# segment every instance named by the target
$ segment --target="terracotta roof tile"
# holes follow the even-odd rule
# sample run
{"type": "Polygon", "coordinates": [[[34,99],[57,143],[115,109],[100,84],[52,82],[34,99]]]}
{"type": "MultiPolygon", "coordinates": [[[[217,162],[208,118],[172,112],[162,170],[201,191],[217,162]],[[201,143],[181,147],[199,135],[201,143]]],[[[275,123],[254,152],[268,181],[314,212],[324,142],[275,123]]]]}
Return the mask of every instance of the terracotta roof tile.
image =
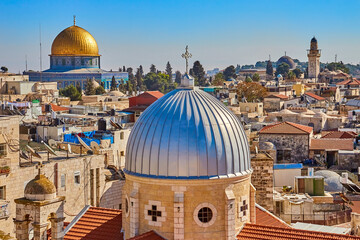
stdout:
{"type": "Polygon", "coordinates": [[[357,135],[357,134],[353,132],[337,131],[332,131],[328,133],[321,137],[324,138],[333,138],[346,139],[350,138],[352,139],[356,137],[357,135]]]}
{"type": "Polygon", "coordinates": [[[291,228],[285,228],[268,226],[253,224],[246,224],[238,235],[236,239],[247,240],[301,240],[316,240],[320,239],[325,240],[351,240],[360,239],[360,237],[338,234],[327,233],[312,231],[295,229],[291,228]]]}
{"type": "Polygon", "coordinates": [[[267,96],[267,98],[279,98],[285,100],[289,99],[288,98],[288,96],[281,94],[275,94],[267,96]]]}
{"type": "Polygon", "coordinates": [[[259,207],[256,203],[256,224],[261,225],[269,226],[278,227],[290,228],[290,226],[280,219],[265,209],[260,206],[259,207]]]}
{"type": "Polygon", "coordinates": [[[259,131],[260,135],[261,133],[280,134],[305,134],[303,133],[310,134],[313,130],[313,128],[312,127],[285,121],[287,122],[283,122],[270,125],[264,127],[259,131]]]}
{"type": "Polygon", "coordinates": [[[312,139],[310,145],[310,150],[349,150],[349,151],[353,150],[353,145],[354,147],[353,140],[351,139],[331,138],[323,138],[319,139],[312,139]]]}
{"type": "Polygon", "coordinates": [[[94,207],[90,207],[85,213],[72,227],[66,234],[64,237],[64,240],[77,240],[81,239],[94,240],[99,240],[108,239],[117,240],[115,239],[122,240],[124,235],[121,233],[122,223],[122,214],[121,210],[110,209],[104,208],[94,207]]]}
{"type": "Polygon", "coordinates": [[[307,92],[304,94],[319,101],[322,101],[326,99],[315,94],[310,92],[307,92]]]}
{"type": "Polygon", "coordinates": [[[345,80],[336,84],[337,85],[360,85],[360,81],[356,79],[351,79],[353,80],[345,80]]]}
{"type": "Polygon", "coordinates": [[[147,232],[143,234],[139,235],[129,239],[130,240],[165,240],[165,238],[164,238],[159,235],[154,231],[153,230],[148,232],[147,232]]]}
{"type": "Polygon", "coordinates": [[[146,93],[151,95],[159,99],[160,98],[163,96],[164,96],[164,94],[158,91],[146,91],[144,94],[146,93]]]}
{"type": "Polygon", "coordinates": [[[49,104],[51,105],[51,109],[56,112],[64,111],[68,111],[69,109],[70,108],[60,106],[53,104],[49,104]]]}

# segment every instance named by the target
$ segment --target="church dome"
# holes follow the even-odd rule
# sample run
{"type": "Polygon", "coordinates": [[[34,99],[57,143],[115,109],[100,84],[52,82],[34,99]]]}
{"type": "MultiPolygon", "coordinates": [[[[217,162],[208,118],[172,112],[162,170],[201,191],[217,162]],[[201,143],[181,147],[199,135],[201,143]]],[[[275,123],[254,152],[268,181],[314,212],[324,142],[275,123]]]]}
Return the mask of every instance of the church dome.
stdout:
{"type": "Polygon", "coordinates": [[[127,144],[125,168],[125,173],[146,177],[184,179],[203,179],[229,177],[245,175],[251,172],[249,149],[247,138],[239,120],[229,109],[215,98],[201,90],[191,89],[177,89],[162,97],[145,110],[138,119],[132,130],[127,144]]]}
{"type": "Polygon", "coordinates": [[[45,176],[39,173],[36,177],[27,184],[24,191],[25,195],[25,199],[26,198],[30,200],[41,201],[45,200],[52,199],[57,196],[56,195],[56,189],[54,184],[45,176]]]}
{"type": "Polygon", "coordinates": [[[51,55],[56,56],[99,56],[98,50],[98,46],[95,39],[89,32],[82,28],[74,25],[67,28],[57,35],[57,36],[53,42],[51,50],[51,55]]]}
{"type": "Polygon", "coordinates": [[[296,65],[292,58],[288,56],[283,56],[277,61],[277,65],[278,67],[281,63],[285,63],[289,65],[290,67],[290,69],[294,69],[296,66],[296,65]]]}

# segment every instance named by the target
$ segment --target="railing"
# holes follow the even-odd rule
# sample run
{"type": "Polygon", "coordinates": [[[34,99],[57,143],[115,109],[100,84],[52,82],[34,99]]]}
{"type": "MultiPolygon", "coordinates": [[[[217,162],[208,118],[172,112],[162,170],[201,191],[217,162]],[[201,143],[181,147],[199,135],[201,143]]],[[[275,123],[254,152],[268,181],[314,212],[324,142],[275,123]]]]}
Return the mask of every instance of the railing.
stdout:
{"type": "Polygon", "coordinates": [[[0,201],[0,219],[8,218],[10,216],[9,209],[9,201],[0,201]]]}

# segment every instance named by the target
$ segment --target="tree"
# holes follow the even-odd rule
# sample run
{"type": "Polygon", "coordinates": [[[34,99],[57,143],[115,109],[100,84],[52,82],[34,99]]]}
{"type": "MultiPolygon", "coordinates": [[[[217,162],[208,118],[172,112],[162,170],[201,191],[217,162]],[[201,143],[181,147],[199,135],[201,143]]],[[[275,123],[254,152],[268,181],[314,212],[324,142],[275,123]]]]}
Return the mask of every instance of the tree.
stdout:
{"type": "Polygon", "coordinates": [[[152,73],[156,73],[157,72],[156,68],[154,64],[151,64],[150,71],[152,73]]]}
{"type": "Polygon", "coordinates": [[[135,90],[137,89],[137,82],[135,77],[133,73],[133,70],[130,66],[129,68],[127,68],[128,75],[128,79],[130,82],[132,86],[132,89],[135,90]]]}
{"type": "Polygon", "coordinates": [[[224,71],[223,73],[224,77],[225,80],[229,80],[231,78],[236,78],[235,68],[232,64],[231,66],[227,67],[224,71]]]}
{"type": "Polygon", "coordinates": [[[253,74],[252,79],[254,82],[259,82],[260,81],[260,77],[258,73],[254,73],[256,74],[253,74]]]}
{"type": "Polygon", "coordinates": [[[216,74],[214,78],[215,79],[211,81],[211,84],[214,86],[223,86],[224,82],[224,78],[223,73],[220,72],[216,74]]]}
{"type": "Polygon", "coordinates": [[[203,67],[199,61],[195,61],[193,65],[193,68],[190,69],[190,75],[192,75],[195,79],[195,85],[201,86],[205,86],[206,82],[205,76],[205,72],[203,67]]]}
{"type": "Polygon", "coordinates": [[[338,62],[333,62],[326,65],[326,68],[328,68],[328,70],[333,71],[340,70],[344,72],[345,73],[349,73],[349,68],[344,65],[342,61],[338,62]]]}
{"type": "Polygon", "coordinates": [[[273,68],[272,64],[270,60],[267,61],[266,70],[266,74],[272,77],[273,75],[273,68]]]}
{"type": "Polygon", "coordinates": [[[77,101],[81,100],[81,94],[74,85],[70,85],[64,88],[59,90],[59,94],[62,96],[69,97],[71,101],[77,101]]]}
{"type": "Polygon", "coordinates": [[[176,74],[175,78],[175,82],[178,84],[182,83],[181,82],[181,78],[182,76],[180,71],[176,71],[175,74],[176,74]]]}
{"type": "Polygon", "coordinates": [[[8,68],[4,66],[3,66],[0,68],[3,73],[6,73],[8,70],[8,68]]]}
{"type": "Polygon", "coordinates": [[[91,79],[87,79],[87,82],[85,90],[85,94],[88,95],[95,95],[95,87],[91,79]]]}
{"type": "Polygon", "coordinates": [[[126,72],[126,68],[127,67],[123,66],[123,72],[126,72]]]}
{"type": "Polygon", "coordinates": [[[155,73],[149,72],[144,78],[144,85],[145,83],[147,89],[151,91],[157,90],[163,93],[166,93],[176,88],[177,84],[176,83],[174,84],[171,83],[168,75],[163,73],[155,73]]]}
{"type": "Polygon", "coordinates": [[[295,80],[296,78],[296,74],[292,71],[291,71],[287,74],[287,78],[290,80],[295,80]]]}
{"type": "Polygon", "coordinates": [[[105,93],[106,92],[104,88],[101,86],[97,86],[99,87],[95,88],[95,94],[97,95],[101,95],[105,93]]]}
{"type": "Polygon", "coordinates": [[[298,68],[294,69],[292,72],[295,74],[296,78],[300,78],[302,73],[302,71],[298,68]]]}
{"type": "Polygon", "coordinates": [[[140,89],[138,90],[146,90],[144,89],[143,78],[140,70],[141,64],[139,68],[138,67],[135,75],[135,76],[138,88],[140,89]]]}
{"type": "Polygon", "coordinates": [[[143,76],[144,78],[144,71],[142,65],[139,66],[139,70],[142,78],[143,76]]]}
{"type": "Polygon", "coordinates": [[[276,76],[280,74],[284,76],[285,77],[286,77],[289,71],[290,67],[287,63],[281,63],[281,64],[277,66],[276,71],[276,76]]]}
{"type": "Polygon", "coordinates": [[[168,60],[166,67],[166,70],[165,71],[167,75],[169,75],[170,82],[172,79],[172,68],[168,60]]]}
{"type": "Polygon", "coordinates": [[[114,76],[113,76],[111,81],[110,88],[111,91],[114,91],[118,89],[117,84],[117,83],[114,76]]]}
{"type": "Polygon", "coordinates": [[[119,87],[119,91],[125,93],[126,93],[127,89],[125,88],[127,88],[125,82],[124,84],[124,80],[122,78],[120,81],[119,87]]]}
{"type": "Polygon", "coordinates": [[[248,75],[245,80],[245,82],[250,83],[248,82],[253,82],[253,81],[248,75]]]}
{"type": "Polygon", "coordinates": [[[237,89],[237,94],[239,98],[239,99],[244,98],[249,102],[260,101],[265,97],[267,92],[266,88],[265,88],[258,83],[252,82],[242,82],[238,84],[237,89]]]}
{"type": "Polygon", "coordinates": [[[129,95],[132,95],[133,89],[133,85],[132,87],[131,81],[128,80],[126,84],[126,90],[127,90],[129,95]]]}

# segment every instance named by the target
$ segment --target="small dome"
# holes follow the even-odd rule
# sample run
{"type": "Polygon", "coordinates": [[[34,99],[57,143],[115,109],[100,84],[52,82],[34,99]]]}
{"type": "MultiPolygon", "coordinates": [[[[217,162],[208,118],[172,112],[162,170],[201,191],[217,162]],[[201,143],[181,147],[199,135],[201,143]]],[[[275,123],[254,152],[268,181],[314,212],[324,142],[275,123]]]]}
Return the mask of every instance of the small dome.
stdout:
{"type": "Polygon", "coordinates": [[[228,108],[214,97],[201,90],[193,89],[183,89],[179,88],[163,96],[144,111],[136,122],[130,134],[126,150],[125,173],[147,177],[185,179],[205,179],[246,175],[251,172],[250,158],[248,141],[240,121],[228,108]]]}
{"type": "Polygon", "coordinates": [[[290,69],[295,69],[296,65],[292,58],[288,56],[283,56],[277,61],[277,65],[278,67],[281,63],[285,63],[289,65],[290,69]]]}
{"type": "Polygon", "coordinates": [[[259,145],[259,149],[262,150],[266,150],[264,151],[269,150],[276,150],[276,147],[273,143],[269,142],[260,142],[259,145]]]}
{"type": "Polygon", "coordinates": [[[110,96],[123,97],[126,95],[121,92],[117,90],[113,90],[115,91],[111,91],[106,95],[110,96]]]}
{"type": "Polygon", "coordinates": [[[40,201],[52,199],[56,197],[56,189],[54,184],[45,176],[41,174],[39,174],[32,180],[27,184],[24,191],[25,195],[25,198],[30,199],[28,200],[40,201]]]}
{"type": "Polygon", "coordinates": [[[74,25],[67,28],[57,35],[57,36],[53,42],[51,50],[51,55],[60,56],[99,56],[98,50],[98,46],[95,40],[91,34],[83,28],[74,25]]]}
{"type": "Polygon", "coordinates": [[[343,187],[341,183],[340,182],[340,175],[335,172],[328,170],[319,170],[321,171],[316,171],[314,175],[317,176],[323,176],[324,178],[325,187],[325,191],[332,192],[341,192],[343,187]]]}

